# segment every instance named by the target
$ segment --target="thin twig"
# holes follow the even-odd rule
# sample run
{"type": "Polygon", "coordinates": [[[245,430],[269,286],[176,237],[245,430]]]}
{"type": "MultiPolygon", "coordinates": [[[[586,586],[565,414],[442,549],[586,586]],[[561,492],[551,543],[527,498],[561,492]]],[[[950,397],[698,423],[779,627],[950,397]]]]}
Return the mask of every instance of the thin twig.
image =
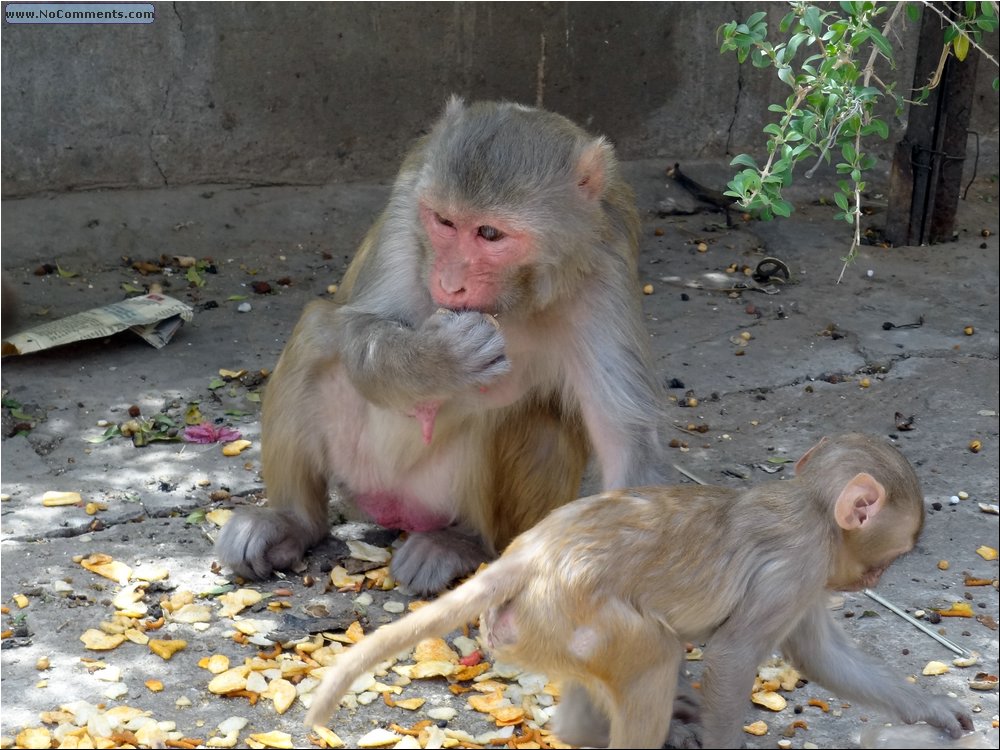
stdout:
{"type": "Polygon", "coordinates": [[[967,657],[971,655],[970,651],[958,645],[941,635],[925,624],[919,621],[895,605],[869,589],[864,589],[864,593],[875,601],[896,614],[917,628],[960,656],[967,657]]]}
{"type": "MultiPolygon", "coordinates": [[[[922,0],[922,5],[932,10],[936,13],[947,23],[957,28],[958,24],[939,9],[936,4],[927,0],[922,0]]],[[[970,36],[966,34],[970,44],[996,66],[1000,67],[1000,63],[970,36]]],[[[999,5],[995,2],[990,2],[994,9],[994,15],[997,15],[999,5]]],[[[905,3],[899,3],[900,7],[905,3]]]]}
{"type": "Polygon", "coordinates": [[[698,484],[703,485],[709,484],[686,469],[677,464],[673,464],[673,468],[680,473],[693,481],[698,484]]]}

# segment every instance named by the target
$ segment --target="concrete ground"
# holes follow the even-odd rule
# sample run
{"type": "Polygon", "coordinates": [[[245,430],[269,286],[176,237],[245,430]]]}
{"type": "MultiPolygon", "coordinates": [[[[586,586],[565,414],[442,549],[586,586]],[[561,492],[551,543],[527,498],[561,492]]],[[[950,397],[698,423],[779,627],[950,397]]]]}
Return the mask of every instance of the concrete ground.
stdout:
{"type": "MultiPolygon", "coordinates": [[[[279,715],[272,700],[214,696],[202,658],[224,653],[235,665],[270,648],[263,632],[305,633],[310,615],[360,621],[365,630],[394,617],[380,606],[387,600],[409,602],[400,591],[371,591],[372,601],[323,587],[331,567],[349,555],[343,541],[330,540],[307,559],[307,570],[250,586],[271,596],[233,619],[221,613],[215,595],[228,580],[213,564],[211,512],[260,497],[258,382],[218,384],[219,371],[272,368],[303,305],[339,280],[350,254],[387,195],[387,184],[342,184],[319,188],[206,186],[143,191],[65,193],[3,203],[3,273],[17,290],[25,327],[119,300],[125,284],[144,289],[153,283],[195,307],[194,318],[160,351],[129,332],[3,361],[2,520],[2,744],[44,742],[39,726],[66,739],[68,715],[46,713],[80,700],[103,707],[74,709],[95,735],[115,729],[106,711],[122,705],[146,711],[161,724],[138,737],[153,745],[183,737],[206,742],[225,718],[242,717],[235,741],[277,730],[272,742],[309,746],[301,700],[279,715]],[[149,636],[184,640],[187,647],[167,661],[130,640],[110,651],[87,650],[79,636],[113,620],[122,586],[83,568],[78,561],[99,552],[130,566],[159,565],[170,577],[149,585],[144,599],[151,620],[166,612],[167,624],[149,636]],[[136,406],[144,419],[163,412],[179,422],[193,402],[205,417],[238,429],[253,445],[237,457],[223,457],[218,445],[158,441],[138,449],[124,436],[91,443],[136,406]],[[161,255],[211,258],[195,286],[181,271],[140,274],[133,261],[158,261],[161,255]],[[192,591],[209,612],[204,623],[180,623],[159,600],[192,591]],[[41,501],[47,491],[78,491],[81,504],[47,507],[41,501]],[[232,636],[238,618],[256,623],[248,644],[232,636]],[[257,294],[251,285],[264,281],[271,293],[257,294]],[[36,276],[45,263],[59,270],[36,276]]],[[[995,175],[977,180],[962,205],[953,244],[892,249],[867,245],[837,284],[851,232],[801,184],[792,218],[769,224],[740,222],[728,229],[720,213],[681,213],[696,206],[663,175],[668,159],[626,164],[645,218],[640,273],[653,292],[643,299],[658,371],[667,385],[678,444],[667,459],[704,480],[737,487],[781,478],[788,470],[773,459],[794,459],[826,433],[858,430],[891,437],[918,469],[929,512],[921,543],[885,575],[877,592],[905,611],[930,613],[965,601],[974,617],[922,620],[981,659],[975,667],[953,667],[955,653],[862,594],[846,594],[836,616],[864,649],[931,693],[951,693],[974,712],[976,729],[997,746],[998,689],[973,690],[977,673],[998,674],[998,563],[977,555],[977,548],[998,546],[998,516],[980,509],[998,502],[998,187],[995,175]],[[751,280],[741,272],[770,255],[789,267],[790,283],[732,291],[751,280]],[[934,677],[921,674],[928,661],[945,662],[950,670],[934,677]],[[683,406],[689,390],[698,406],[683,406]]],[[[863,706],[849,706],[816,684],[787,691],[788,708],[776,713],[746,702],[743,722],[765,721],[767,734],[745,737],[748,747],[857,746],[860,731],[886,719],[863,706]],[[829,701],[829,713],[808,701],[829,701]]],[[[413,681],[395,699],[428,698],[415,712],[377,701],[338,713],[331,726],[349,747],[374,727],[413,726],[433,707],[457,711],[447,726],[483,739],[496,725],[438,678],[413,681]]],[[[683,165],[706,182],[721,184],[728,168],[720,164],[683,165]]],[[[393,536],[352,525],[342,530],[385,547],[393,536]]],[[[884,218],[884,197],[872,195],[872,227],[884,218]]],[[[119,729],[112,744],[132,740],[119,729]]]]}

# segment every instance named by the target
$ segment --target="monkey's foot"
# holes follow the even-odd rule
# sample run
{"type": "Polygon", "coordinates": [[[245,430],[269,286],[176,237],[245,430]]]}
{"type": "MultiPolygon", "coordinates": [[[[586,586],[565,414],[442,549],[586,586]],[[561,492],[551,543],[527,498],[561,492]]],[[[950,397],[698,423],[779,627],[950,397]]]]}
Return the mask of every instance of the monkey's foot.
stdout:
{"type": "Polygon", "coordinates": [[[453,528],[434,531],[411,533],[401,547],[394,552],[391,564],[391,574],[409,590],[420,595],[428,595],[438,593],[457,578],[475,571],[481,563],[492,558],[478,537],[466,534],[453,528]]]}
{"type": "Polygon", "coordinates": [[[241,577],[248,579],[261,579],[270,576],[273,571],[290,569],[301,561],[306,550],[320,539],[327,531],[324,524],[323,529],[304,528],[298,520],[269,508],[245,508],[235,513],[222,528],[216,540],[216,549],[219,561],[241,577]]]}

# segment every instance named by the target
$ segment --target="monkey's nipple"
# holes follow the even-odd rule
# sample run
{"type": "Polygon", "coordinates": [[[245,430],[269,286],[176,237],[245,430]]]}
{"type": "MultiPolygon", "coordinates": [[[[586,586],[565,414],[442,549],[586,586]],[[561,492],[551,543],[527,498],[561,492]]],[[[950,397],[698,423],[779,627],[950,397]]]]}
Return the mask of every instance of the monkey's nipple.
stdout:
{"type": "Polygon", "coordinates": [[[425,445],[429,445],[432,440],[434,427],[436,416],[441,404],[438,402],[426,402],[415,405],[412,411],[407,415],[417,419],[421,427],[422,439],[425,445]]]}

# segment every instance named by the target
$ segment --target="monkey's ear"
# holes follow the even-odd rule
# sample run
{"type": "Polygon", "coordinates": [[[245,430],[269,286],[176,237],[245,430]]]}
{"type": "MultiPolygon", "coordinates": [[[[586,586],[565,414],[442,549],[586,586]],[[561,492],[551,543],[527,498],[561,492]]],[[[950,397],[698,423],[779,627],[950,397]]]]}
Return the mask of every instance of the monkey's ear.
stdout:
{"type": "Polygon", "coordinates": [[[811,457],[814,452],[827,441],[827,437],[824,436],[820,441],[809,449],[799,458],[794,467],[794,472],[796,475],[800,474],[802,469],[811,457]]]}
{"type": "Polygon", "coordinates": [[[607,178],[607,164],[612,151],[612,147],[602,136],[588,143],[584,149],[578,161],[575,174],[578,186],[587,199],[595,201],[602,199],[607,178]]]}
{"type": "Polygon", "coordinates": [[[843,489],[835,502],[834,515],[839,526],[845,530],[850,530],[860,528],[874,517],[883,508],[886,497],[886,491],[882,484],[868,473],[859,473],[849,481],[843,489]]]}

